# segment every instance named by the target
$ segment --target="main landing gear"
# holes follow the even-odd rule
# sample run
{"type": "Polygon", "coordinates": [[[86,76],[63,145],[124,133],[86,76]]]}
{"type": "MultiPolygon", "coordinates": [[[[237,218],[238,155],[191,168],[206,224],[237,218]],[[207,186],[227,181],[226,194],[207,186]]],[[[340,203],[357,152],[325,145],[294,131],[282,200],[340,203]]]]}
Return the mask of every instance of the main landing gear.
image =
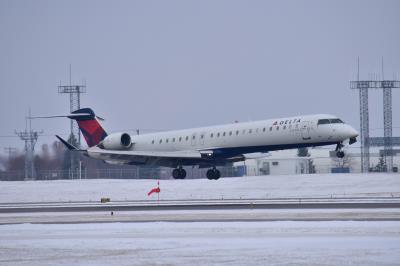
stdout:
{"type": "MultiPolygon", "coordinates": [[[[172,175],[174,179],[184,179],[186,176],[186,170],[181,167],[177,167],[179,168],[175,168],[172,172],[172,175]]],[[[218,170],[214,167],[207,171],[206,175],[209,180],[215,180],[219,179],[221,175],[219,170],[218,170]]]]}
{"type": "Polygon", "coordinates": [[[342,150],[344,146],[342,143],[338,143],[335,150],[336,152],[336,156],[339,158],[344,158],[345,154],[343,150],[342,150]]]}
{"type": "Polygon", "coordinates": [[[208,179],[211,180],[215,180],[219,179],[221,175],[219,170],[218,170],[214,167],[210,169],[209,169],[206,174],[208,179]]]}
{"type": "Polygon", "coordinates": [[[172,171],[172,175],[174,179],[184,179],[186,177],[186,173],[185,169],[181,168],[183,167],[178,167],[180,168],[177,168],[172,171]]]}

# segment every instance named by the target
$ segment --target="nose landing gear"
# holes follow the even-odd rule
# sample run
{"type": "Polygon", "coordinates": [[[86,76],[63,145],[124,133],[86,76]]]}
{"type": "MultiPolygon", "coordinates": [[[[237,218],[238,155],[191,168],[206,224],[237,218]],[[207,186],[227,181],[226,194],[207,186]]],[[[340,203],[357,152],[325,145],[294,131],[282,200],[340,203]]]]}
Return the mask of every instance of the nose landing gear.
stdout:
{"type": "Polygon", "coordinates": [[[345,154],[343,150],[342,150],[344,146],[341,142],[339,143],[338,143],[335,150],[336,152],[336,156],[339,158],[344,158],[345,154]]]}

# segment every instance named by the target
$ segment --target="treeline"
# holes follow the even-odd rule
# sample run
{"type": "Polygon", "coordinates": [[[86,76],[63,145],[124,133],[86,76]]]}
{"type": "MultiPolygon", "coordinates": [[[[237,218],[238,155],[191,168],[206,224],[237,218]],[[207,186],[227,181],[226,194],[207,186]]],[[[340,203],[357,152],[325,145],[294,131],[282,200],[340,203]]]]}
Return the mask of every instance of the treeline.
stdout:
{"type": "MultiPolygon", "coordinates": [[[[64,158],[67,152],[61,143],[55,140],[51,145],[45,144],[42,145],[40,151],[34,155],[34,164],[36,170],[63,170],[63,164],[64,158]]],[[[15,171],[24,170],[25,164],[25,153],[17,153],[8,158],[2,160],[3,168],[7,171],[15,171]]]]}
{"type": "MultiPolygon", "coordinates": [[[[73,152],[76,158],[82,162],[82,171],[98,170],[105,169],[131,169],[135,167],[131,166],[119,166],[107,164],[100,160],[96,160],[83,155],[84,154],[69,151],[60,141],[56,141],[51,144],[43,144],[40,149],[36,149],[36,153],[34,156],[34,162],[35,172],[39,175],[37,176],[40,180],[42,177],[40,173],[52,171],[64,171],[66,175],[62,178],[69,178],[68,173],[71,167],[71,158],[73,152]]],[[[10,178],[3,178],[7,180],[18,180],[23,179],[23,174],[25,167],[25,154],[20,152],[15,154],[14,154],[9,158],[2,156],[0,158],[0,173],[4,177],[12,177],[10,178]],[[17,175],[15,172],[21,172],[17,175]]]]}

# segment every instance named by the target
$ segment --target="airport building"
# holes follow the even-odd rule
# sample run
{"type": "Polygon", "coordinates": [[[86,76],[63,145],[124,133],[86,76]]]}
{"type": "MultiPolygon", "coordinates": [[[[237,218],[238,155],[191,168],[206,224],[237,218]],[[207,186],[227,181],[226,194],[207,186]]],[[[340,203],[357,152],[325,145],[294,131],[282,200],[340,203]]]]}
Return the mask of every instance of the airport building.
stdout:
{"type": "MultiPolygon", "coordinates": [[[[326,148],[316,148],[314,149],[309,149],[309,156],[305,157],[299,157],[297,154],[297,150],[284,150],[267,153],[265,157],[254,159],[249,159],[245,162],[235,164],[236,167],[243,168],[242,172],[249,176],[268,175],[282,175],[322,173],[359,173],[361,168],[361,157],[359,152],[347,152],[345,157],[342,159],[337,158],[334,152],[326,148]]],[[[380,161],[383,157],[383,149],[370,154],[370,172],[380,172],[385,171],[385,165],[380,163],[380,161]]],[[[394,150],[393,172],[398,173],[400,165],[400,150],[394,150]]]]}

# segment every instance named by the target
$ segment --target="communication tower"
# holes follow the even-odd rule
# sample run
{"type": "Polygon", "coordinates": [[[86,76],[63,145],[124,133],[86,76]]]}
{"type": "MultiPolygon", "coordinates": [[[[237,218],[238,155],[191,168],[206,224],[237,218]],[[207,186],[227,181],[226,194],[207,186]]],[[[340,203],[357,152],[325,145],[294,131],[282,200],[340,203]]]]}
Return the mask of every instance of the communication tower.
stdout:
{"type": "Polygon", "coordinates": [[[370,155],[369,151],[371,146],[384,146],[384,157],[388,173],[391,172],[393,168],[393,145],[398,145],[398,138],[393,138],[392,133],[392,88],[400,88],[400,80],[384,80],[383,69],[383,59],[382,62],[382,80],[359,80],[359,58],[356,64],[358,64],[357,81],[350,81],[350,88],[359,90],[360,112],[360,128],[361,150],[361,171],[365,173],[369,171],[370,163],[370,155]],[[383,89],[383,109],[384,131],[384,137],[375,137],[371,138],[369,134],[369,121],[368,98],[368,89],[383,89]]]}
{"type": "MultiPolygon", "coordinates": [[[[58,94],[69,94],[70,104],[70,112],[80,109],[80,95],[86,92],[86,85],[72,85],[71,70],[71,64],[69,67],[69,85],[58,85],[58,94]]],[[[71,119],[70,122],[70,126],[71,136],[75,139],[77,143],[71,143],[72,145],[76,145],[79,149],[81,145],[81,142],[79,128],[76,121],[71,119]]],[[[74,177],[74,173],[78,173],[80,167],[79,158],[80,155],[77,153],[71,153],[70,176],[72,178],[74,177]]]]}
{"type": "MultiPolygon", "coordinates": [[[[86,85],[72,85],[71,70],[71,66],[70,64],[69,73],[69,85],[59,85],[58,88],[58,93],[61,94],[69,94],[70,102],[70,112],[80,109],[80,94],[85,93],[86,93],[86,85]]],[[[80,141],[80,137],[79,128],[76,122],[77,121],[75,121],[71,119],[70,122],[70,130],[72,135],[74,136],[77,141],[79,148],[81,143],[80,141]]]]}

